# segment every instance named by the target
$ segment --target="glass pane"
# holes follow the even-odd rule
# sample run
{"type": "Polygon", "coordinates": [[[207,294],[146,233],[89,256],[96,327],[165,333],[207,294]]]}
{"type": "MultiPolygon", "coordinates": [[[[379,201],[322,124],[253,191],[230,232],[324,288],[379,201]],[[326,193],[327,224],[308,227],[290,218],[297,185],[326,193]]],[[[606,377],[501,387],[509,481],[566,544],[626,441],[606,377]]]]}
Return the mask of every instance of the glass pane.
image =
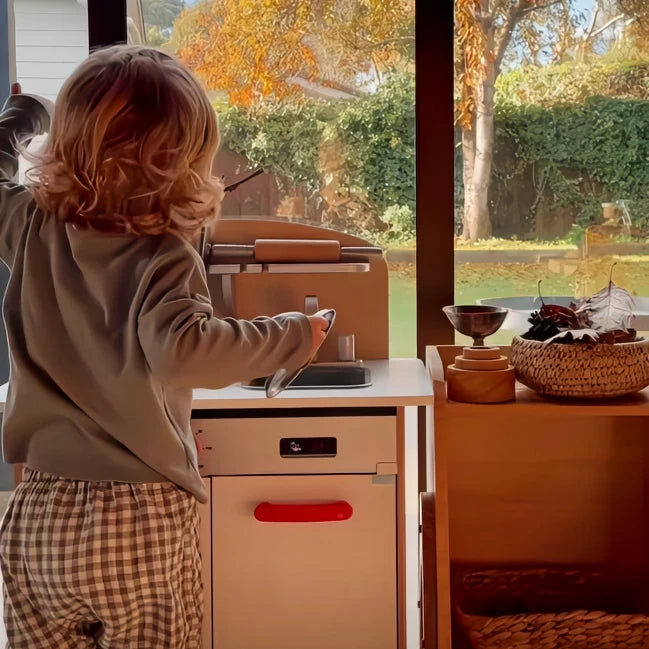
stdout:
{"type": "Polygon", "coordinates": [[[647,181],[649,177],[648,28],[646,3],[620,3],[614,0],[576,0],[558,3],[540,3],[507,22],[508,1],[491,0],[481,3],[488,19],[478,22],[472,11],[473,2],[456,0],[456,94],[458,113],[456,171],[456,304],[474,304],[481,301],[513,308],[504,326],[487,342],[509,344],[513,335],[527,330],[529,313],[540,306],[539,293],[545,301],[564,304],[591,295],[608,285],[609,277],[636,296],[636,329],[649,330],[649,270],[647,181]]]}
{"type": "MultiPolygon", "coordinates": [[[[15,35],[15,78],[21,84],[23,92],[41,95],[53,100],[67,77],[89,53],[87,8],[85,0],[13,0],[15,35]]],[[[29,149],[35,149],[42,143],[42,138],[35,138],[29,149]]],[[[26,163],[21,158],[20,177],[24,177],[26,163]]]]}
{"type": "Polygon", "coordinates": [[[132,42],[145,42],[173,54],[191,68],[206,87],[219,117],[224,140],[214,166],[228,185],[259,169],[264,171],[225,195],[223,218],[251,217],[307,223],[355,235],[386,249],[390,265],[391,330],[390,353],[394,356],[416,355],[414,270],[415,226],[414,103],[414,0],[345,0],[273,0],[261,3],[256,0],[205,0],[191,3],[180,0],[144,0],[129,2],[129,37],[132,42]]]}

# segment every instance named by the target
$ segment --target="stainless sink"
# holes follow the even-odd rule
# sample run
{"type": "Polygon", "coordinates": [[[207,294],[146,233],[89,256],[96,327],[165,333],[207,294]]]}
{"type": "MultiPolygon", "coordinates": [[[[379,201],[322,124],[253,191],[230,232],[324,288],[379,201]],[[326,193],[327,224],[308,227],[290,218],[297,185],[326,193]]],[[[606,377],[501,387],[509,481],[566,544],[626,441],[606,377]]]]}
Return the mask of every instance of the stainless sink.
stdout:
{"type": "MultiPolygon", "coordinates": [[[[314,364],[304,369],[291,385],[286,388],[287,390],[296,389],[346,389],[367,387],[371,385],[371,373],[369,368],[356,365],[346,366],[340,365],[314,364]]],[[[248,389],[263,389],[265,384],[265,378],[258,378],[242,386],[248,389]]]]}

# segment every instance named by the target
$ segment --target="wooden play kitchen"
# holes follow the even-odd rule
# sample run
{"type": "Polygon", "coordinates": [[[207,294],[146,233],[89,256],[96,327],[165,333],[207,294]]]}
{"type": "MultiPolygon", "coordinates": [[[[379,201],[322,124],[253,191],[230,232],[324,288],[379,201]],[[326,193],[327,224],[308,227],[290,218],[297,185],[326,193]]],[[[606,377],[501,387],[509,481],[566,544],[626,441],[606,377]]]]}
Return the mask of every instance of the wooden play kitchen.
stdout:
{"type": "MultiPolygon", "coordinates": [[[[517,382],[514,402],[486,404],[457,402],[450,398],[450,370],[464,350],[458,346],[428,347],[427,368],[433,382],[435,401],[428,434],[428,482],[430,494],[422,517],[433,531],[431,540],[423,543],[425,648],[445,649],[612,649],[649,647],[649,391],[648,387],[624,398],[586,401],[550,400],[517,382]]],[[[500,353],[511,359],[511,347],[501,347],[500,353]]]]}
{"type": "Polygon", "coordinates": [[[353,236],[301,224],[241,219],[221,219],[205,239],[203,254],[213,306],[219,315],[246,318],[289,311],[313,313],[323,308],[335,309],[336,318],[314,364],[304,370],[297,381],[273,399],[267,399],[264,380],[218,390],[196,390],[191,427],[202,441],[201,471],[210,492],[210,502],[202,508],[202,550],[207,602],[202,649],[407,649],[417,641],[408,631],[407,610],[416,611],[417,585],[406,579],[407,568],[406,545],[406,533],[416,536],[416,522],[407,533],[406,509],[416,509],[416,504],[407,506],[409,486],[405,457],[416,455],[416,448],[407,448],[406,437],[414,442],[416,431],[408,432],[406,420],[417,421],[407,410],[432,403],[432,390],[422,362],[417,359],[389,359],[388,270],[382,251],[353,236]]]}

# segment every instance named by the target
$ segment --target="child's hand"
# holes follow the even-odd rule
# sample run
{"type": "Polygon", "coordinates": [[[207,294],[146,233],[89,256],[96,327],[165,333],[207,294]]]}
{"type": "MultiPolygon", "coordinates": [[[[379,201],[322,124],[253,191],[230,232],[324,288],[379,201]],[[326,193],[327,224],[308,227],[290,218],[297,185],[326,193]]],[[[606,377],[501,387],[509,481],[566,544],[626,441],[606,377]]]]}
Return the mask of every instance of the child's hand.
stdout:
{"type": "Polygon", "coordinates": [[[312,346],[310,356],[310,358],[314,357],[319,348],[325,339],[327,330],[330,325],[330,321],[320,315],[307,316],[311,325],[312,339],[312,346]]]}

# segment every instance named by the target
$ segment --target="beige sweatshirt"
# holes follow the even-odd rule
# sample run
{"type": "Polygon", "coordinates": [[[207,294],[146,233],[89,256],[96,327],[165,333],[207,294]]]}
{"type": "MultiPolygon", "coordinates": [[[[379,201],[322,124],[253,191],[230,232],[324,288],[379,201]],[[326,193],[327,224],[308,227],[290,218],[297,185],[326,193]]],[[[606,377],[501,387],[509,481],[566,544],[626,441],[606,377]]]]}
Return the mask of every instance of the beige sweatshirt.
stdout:
{"type": "Polygon", "coordinates": [[[292,371],[307,361],[311,346],[311,331],[306,315],[295,313],[249,321],[216,318],[213,312],[202,259],[189,243],[175,235],[147,236],[102,233],[63,224],[38,209],[29,190],[10,181],[19,168],[14,143],[47,131],[50,117],[37,100],[21,95],[10,97],[0,116],[0,258],[10,267],[11,275],[4,302],[4,314],[9,345],[11,374],[3,424],[3,454],[8,463],[24,463],[33,469],[68,478],[128,482],[172,481],[205,503],[207,493],[198,472],[195,446],[190,428],[192,388],[216,388],[270,374],[282,366],[292,371]]]}

